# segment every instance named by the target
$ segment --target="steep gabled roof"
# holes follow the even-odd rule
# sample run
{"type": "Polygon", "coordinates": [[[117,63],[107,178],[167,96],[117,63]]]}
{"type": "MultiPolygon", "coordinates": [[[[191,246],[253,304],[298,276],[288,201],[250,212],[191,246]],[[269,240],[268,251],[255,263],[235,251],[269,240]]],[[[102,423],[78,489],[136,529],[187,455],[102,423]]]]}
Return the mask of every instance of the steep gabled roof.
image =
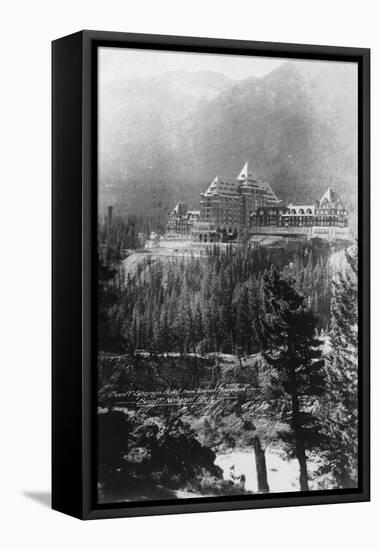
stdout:
{"type": "Polygon", "coordinates": [[[216,176],[215,178],[208,187],[205,193],[203,194],[208,196],[211,195],[217,191],[218,183],[219,185],[220,180],[219,176],[216,176]]]}
{"type": "Polygon", "coordinates": [[[203,195],[206,196],[211,196],[216,194],[219,195],[234,195],[238,193],[237,185],[233,183],[224,182],[217,176],[211,183],[206,191],[203,195]]]}
{"type": "Polygon", "coordinates": [[[237,180],[241,186],[241,187],[251,189],[259,189],[265,192],[266,198],[269,203],[274,204],[280,204],[281,202],[276,195],[272,189],[270,183],[266,182],[259,181],[253,177],[252,173],[249,166],[248,160],[244,165],[242,169],[237,178],[237,180]]]}
{"type": "Polygon", "coordinates": [[[329,204],[339,202],[341,202],[339,197],[334,189],[329,187],[322,197],[320,201],[320,205],[321,204],[328,202],[329,204]]]}
{"type": "Polygon", "coordinates": [[[259,182],[258,185],[265,190],[266,197],[271,204],[281,204],[281,200],[278,199],[270,184],[267,182],[259,182]]]}

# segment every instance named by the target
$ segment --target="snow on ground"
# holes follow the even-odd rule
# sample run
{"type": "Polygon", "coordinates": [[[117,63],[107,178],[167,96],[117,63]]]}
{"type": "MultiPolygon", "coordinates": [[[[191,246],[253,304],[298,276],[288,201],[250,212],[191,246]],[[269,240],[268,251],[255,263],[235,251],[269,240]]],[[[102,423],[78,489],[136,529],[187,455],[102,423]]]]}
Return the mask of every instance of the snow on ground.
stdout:
{"type": "MultiPolygon", "coordinates": [[[[278,451],[271,449],[266,449],[266,462],[269,488],[271,492],[290,492],[299,491],[299,466],[297,460],[286,460],[281,457],[278,451]]],[[[245,490],[256,492],[258,491],[255,458],[253,450],[248,451],[237,451],[225,454],[218,454],[215,462],[223,471],[224,479],[231,479],[231,468],[234,464],[235,473],[239,475],[244,474],[246,479],[245,490]]],[[[309,474],[316,467],[310,463],[308,466],[309,474]]],[[[310,487],[312,490],[312,482],[310,482],[310,487]]]]}

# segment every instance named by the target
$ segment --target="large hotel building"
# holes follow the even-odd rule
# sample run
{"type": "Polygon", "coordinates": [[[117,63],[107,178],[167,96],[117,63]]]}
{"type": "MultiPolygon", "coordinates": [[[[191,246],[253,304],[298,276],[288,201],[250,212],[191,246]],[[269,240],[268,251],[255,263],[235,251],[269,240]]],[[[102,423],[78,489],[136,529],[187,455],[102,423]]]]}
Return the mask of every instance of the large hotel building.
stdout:
{"type": "Polygon", "coordinates": [[[302,234],[309,237],[316,236],[324,238],[348,238],[348,212],[334,189],[328,188],[321,198],[312,204],[300,205],[283,205],[268,183],[260,181],[253,177],[246,162],[235,182],[230,183],[222,181],[220,177],[216,177],[201,196],[200,203],[200,210],[190,211],[180,202],[171,213],[167,225],[167,232],[172,235],[186,235],[196,242],[214,242],[234,240],[246,236],[273,234],[283,235],[302,234]]]}

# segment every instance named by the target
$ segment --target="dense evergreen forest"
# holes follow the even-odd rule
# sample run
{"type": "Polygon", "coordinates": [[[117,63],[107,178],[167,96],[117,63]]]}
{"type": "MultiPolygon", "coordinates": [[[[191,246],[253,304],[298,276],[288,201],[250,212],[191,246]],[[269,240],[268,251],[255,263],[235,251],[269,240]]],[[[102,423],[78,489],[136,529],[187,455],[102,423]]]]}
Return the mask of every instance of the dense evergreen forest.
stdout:
{"type": "Polygon", "coordinates": [[[144,253],[134,273],[125,273],[122,262],[128,255],[138,254],[138,234],[144,223],[136,218],[116,219],[99,227],[98,278],[98,308],[99,396],[126,389],[131,371],[148,372],[146,379],[158,381],[168,360],[177,371],[195,367],[197,373],[218,366],[218,385],[230,381],[243,381],[249,388],[235,401],[180,409],[174,407],[156,408],[154,412],[119,410],[101,400],[99,417],[100,444],[100,466],[103,496],[121,486],[120,475],[124,476],[129,487],[152,474],[157,484],[207,494],[243,492],[243,478],[234,483],[223,480],[221,470],[213,464],[218,449],[251,448],[255,458],[259,492],[269,492],[264,450],[275,444],[288,459],[296,458],[299,465],[299,490],[308,491],[313,480],[318,488],[337,488],[357,486],[357,255],[355,246],[344,249],[320,240],[266,247],[247,244],[209,247],[197,256],[161,258],[144,253]],[[317,473],[310,475],[307,464],[312,457],[318,464],[317,473]],[[338,269],[332,258],[343,258],[338,269]],[[222,354],[228,354],[228,362],[223,364],[222,354]]]}

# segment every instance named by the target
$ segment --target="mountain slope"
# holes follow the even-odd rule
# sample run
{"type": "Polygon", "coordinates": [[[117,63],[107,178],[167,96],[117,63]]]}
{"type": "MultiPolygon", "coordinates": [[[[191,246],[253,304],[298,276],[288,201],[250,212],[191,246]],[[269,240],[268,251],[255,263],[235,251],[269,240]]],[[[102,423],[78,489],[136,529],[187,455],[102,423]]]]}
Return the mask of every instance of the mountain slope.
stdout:
{"type": "Polygon", "coordinates": [[[217,174],[226,179],[234,179],[245,160],[250,160],[257,176],[270,182],[278,196],[285,201],[314,201],[329,186],[334,186],[353,208],[356,201],[357,167],[356,76],[354,68],[340,64],[291,62],[284,64],[264,77],[233,81],[214,73],[167,73],[157,78],[130,82],[102,95],[100,115],[101,157],[101,198],[103,204],[115,202],[120,213],[137,213],[162,219],[175,201],[184,200],[194,207],[198,204],[199,194],[217,174]]]}

